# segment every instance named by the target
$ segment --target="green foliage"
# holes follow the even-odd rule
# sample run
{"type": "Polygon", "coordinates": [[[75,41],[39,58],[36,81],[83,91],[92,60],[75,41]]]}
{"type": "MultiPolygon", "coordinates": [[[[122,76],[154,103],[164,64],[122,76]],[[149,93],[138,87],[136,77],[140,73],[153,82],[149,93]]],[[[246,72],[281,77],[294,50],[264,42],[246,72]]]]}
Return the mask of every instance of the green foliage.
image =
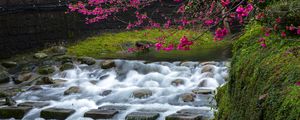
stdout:
{"type": "Polygon", "coordinates": [[[248,119],[250,120],[265,119],[269,120],[280,119],[294,120],[300,118],[299,115],[299,97],[299,86],[293,85],[300,80],[300,59],[298,54],[300,49],[295,49],[300,47],[300,42],[296,42],[299,38],[282,39],[281,37],[274,35],[270,36],[267,41],[267,48],[263,48],[259,45],[258,40],[261,34],[261,25],[254,23],[247,26],[244,35],[234,42],[232,63],[230,73],[230,79],[226,87],[221,89],[218,93],[220,97],[218,99],[219,111],[216,116],[216,119],[222,119],[239,120],[248,119]]]}

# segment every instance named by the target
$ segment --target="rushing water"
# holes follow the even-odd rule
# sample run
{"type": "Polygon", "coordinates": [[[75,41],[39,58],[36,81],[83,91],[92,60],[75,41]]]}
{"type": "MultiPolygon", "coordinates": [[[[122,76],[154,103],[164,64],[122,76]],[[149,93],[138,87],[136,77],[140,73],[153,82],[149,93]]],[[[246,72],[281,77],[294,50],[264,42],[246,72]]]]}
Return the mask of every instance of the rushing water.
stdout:
{"type": "Polygon", "coordinates": [[[204,63],[194,62],[160,62],[148,63],[141,61],[115,60],[116,67],[111,69],[102,69],[98,66],[89,66],[81,64],[76,65],[75,69],[63,71],[51,77],[55,80],[67,80],[64,84],[57,86],[45,85],[42,90],[25,92],[15,97],[18,103],[29,101],[46,101],[50,102],[50,105],[39,109],[37,108],[30,111],[23,119],[41,119],[39,116],[41,110],[52,107],[61,108],[69,108],[77,110],[68,119],[72,120],[77,119],[90,119],[82,117],[85,112],[91,109],[96,109],[99,107],[107,105],[120,105],[127,106],[130,108],[117,115],[115,119],[124,119],[128,113],[141,109],[148,109],[161,111],[159,119],[163,119],[167,116],[181,109],[188,108],[195,108],[207,111],[206,116],[212,118],[216,103],[215,102],[212,94],[204,95],[197,95],[193,102],[184,102],[180,96],[185,93],[189,93],[193,90],[197,88],[202,88],[214,90],[221,85],[225,83],[225,79],[228,75],[228,71],[226,66],[227,62],[213,62],[211,66],[213,68],[211,76],[207,72],[201,73],[204,63]],[[152,91],[152,95],[141,99],[133,97],[132,92],[140,89],[147,89],[152,91]],[[64,91],[72,86],[77,86],[81,89],[80,93],[68,95],[64,95],[64,91]],[[172,80],[180,79],[184,81],[182,85],[176,85],[172,84],[172,80]],[[110,94],[106,96],[101,95],[104,90],[113,90],[110,94]],[[201,81],[206,81],[202,87],[198,86],[201,81]]]}

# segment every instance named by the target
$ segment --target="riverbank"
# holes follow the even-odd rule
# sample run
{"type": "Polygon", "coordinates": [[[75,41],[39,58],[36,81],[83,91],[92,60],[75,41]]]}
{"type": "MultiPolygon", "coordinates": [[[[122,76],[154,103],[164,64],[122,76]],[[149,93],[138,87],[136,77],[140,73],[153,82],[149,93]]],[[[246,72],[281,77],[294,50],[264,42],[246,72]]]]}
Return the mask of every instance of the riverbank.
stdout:
{"type": "Polygon", "coordinates": [[[230,72],[230,80],[226,85],[219,89],[217,96],[218,110],[215,119],[220,120],[241,120],[246,118],[256,120],[260,119],[273,120],[279,120],[283,119],[288,120],[295,120],[300,118],[300,99],[299,101],[300,93],[300,86],[295,85],[300,79],[300,42],[298,42],[300,38],[290,39],[285,39],[274,35],[269,37],[266,48],[261,47],[259,43],[257,42],[260,37],[261,32],[261,26],[255,23],[248,26],[244,34],[233,43],[233,55],[230,72]]]}

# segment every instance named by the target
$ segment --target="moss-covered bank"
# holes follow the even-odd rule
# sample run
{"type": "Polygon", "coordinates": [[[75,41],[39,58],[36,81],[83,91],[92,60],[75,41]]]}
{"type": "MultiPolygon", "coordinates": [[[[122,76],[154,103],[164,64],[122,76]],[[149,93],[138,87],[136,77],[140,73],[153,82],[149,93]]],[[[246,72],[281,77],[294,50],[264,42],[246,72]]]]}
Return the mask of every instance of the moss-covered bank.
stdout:
{"type": "Polygon", "coordinates": [[[266,48],[262,48],[257,41],[262,33],[260,25],[254,23],[248,26],[244,34],[237,40],[235,42],[233,46],[233,55],[229,82],[224,87],[220,88],[216,97],[217,99],[219,109],[214,118],[220,120],[226,119],[231,120],[263,120],[261,119],[270,120],[300,120],[300,86],[296,86],[295,83],[300,80],[300,38],[284,39],[274,35],[270,37],[267,43],[268,47],[266,48]]]}

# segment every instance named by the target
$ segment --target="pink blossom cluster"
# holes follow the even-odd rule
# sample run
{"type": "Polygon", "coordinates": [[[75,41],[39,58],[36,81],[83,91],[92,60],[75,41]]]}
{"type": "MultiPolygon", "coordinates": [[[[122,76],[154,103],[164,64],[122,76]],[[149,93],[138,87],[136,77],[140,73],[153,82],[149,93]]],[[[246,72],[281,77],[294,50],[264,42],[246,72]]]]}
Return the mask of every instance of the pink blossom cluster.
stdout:
{"type": "Polygon", "coordinates": [[[238,18],[240,23],[243,23],[243,18],[248,16],[250,12],[254,9],[252,4],[249,3],[246,7],[241,6],[243,5],[238,6],[237,10],[236,8],[237,18],[238,18]]]}
{"type": "Polygon", "coordinates": [[[221,40],[227,35],[228,31],[226,28],[219,28],[215,31],[215,35],[214,40],[221,40]]]}

